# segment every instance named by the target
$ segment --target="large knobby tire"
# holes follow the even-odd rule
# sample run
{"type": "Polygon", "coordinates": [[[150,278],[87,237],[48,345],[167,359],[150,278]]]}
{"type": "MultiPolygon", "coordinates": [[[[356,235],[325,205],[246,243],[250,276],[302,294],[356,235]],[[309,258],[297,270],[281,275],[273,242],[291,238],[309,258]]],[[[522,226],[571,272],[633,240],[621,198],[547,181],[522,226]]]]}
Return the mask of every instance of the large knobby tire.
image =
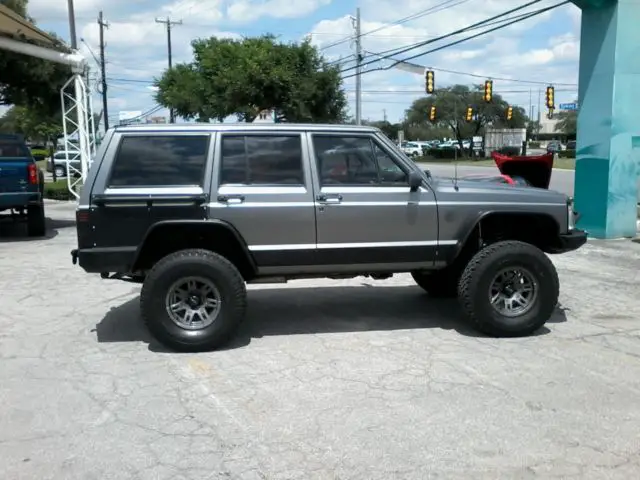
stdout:
{"type": "MultiPolygon", "coordinates": [[[[246,288],[244,280],[235,266],[222,256],[207,250],[192,249],[179,251],[169,255],[158,262],[147,275],[144,281],[141,293],[141,311],[143,319],[152,334],[164,345],[174,350],[188,352],[213,350],[225,344],[245,317],[246,307],[246,288]],[[209,309],[204,313],[213,312],[208,318],[214,318],[210,324],[205,321],[191,325],[192,329],[180,325],[169,311],[170,305],[177,305],[176,298],[170,295],[180,289],[175,286],[182,282],[195,282],[193,291],[198,292],[188,298],[207,295],[214,289],[209,299],[218,298],[218,310],[209,309]]],[[[183,315],[183,309],[178,314],[183,315]]]]}
{"type": "Polygon", "coordinates": [[[417,285],[427,292],[432,298],[455,298],[457,295],[457,288],[460,275],[459,268],[455,272],[451,267],[446,269],[430,272],[415,271],[410,273],[417,285]]]}
{"type": "MultiPolygon", "coordinates": [[[[472,258],[462,273],[458,286],[458,296],[464,312],[477,329],[486,334],[497,337],[515,337],[529,335],[543,326],[551,317],[557,304],[559,295],[559,281],[556,269],[548,257],[540,250],[534,246],[523,242],[513,241],[502,241],[485,247],[472,258]],[[534,286],[535,295],[528,292],[530,301],[527,309],[514,316],[508,316],[492,306],[491,297],[491,287],[495,278],[502,272],[511,269],[518,271],[531,281],[527,283],[534,286]]],[[[515,288],[527,282],[522,280],[517,282],[515,288]]]]}
{"type": "Polygon", "coordinates": [[[46,224],[44,208],[44,204],[41,203],[36,205],[29,205],[27,208],[27,233],[29,237],[43,237],[46,233],[46,224]]]}

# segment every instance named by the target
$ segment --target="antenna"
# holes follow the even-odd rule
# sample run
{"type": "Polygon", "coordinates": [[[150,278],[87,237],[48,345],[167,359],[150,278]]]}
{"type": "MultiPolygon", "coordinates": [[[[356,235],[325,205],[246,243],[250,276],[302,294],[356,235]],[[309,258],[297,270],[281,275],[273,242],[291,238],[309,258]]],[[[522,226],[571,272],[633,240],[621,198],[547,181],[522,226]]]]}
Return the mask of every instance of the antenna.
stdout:
{"type": "Polygon", "coordinates": [[[453,179],[454,188],[457,192],[459,190],[458,183],[458,159],[459,137],[458,139],[459,133],[459,129],[457,113],[457,96],[454,101],[454,109],[455,129],[456,143],[454,146],[454,181],[453,179]]]}

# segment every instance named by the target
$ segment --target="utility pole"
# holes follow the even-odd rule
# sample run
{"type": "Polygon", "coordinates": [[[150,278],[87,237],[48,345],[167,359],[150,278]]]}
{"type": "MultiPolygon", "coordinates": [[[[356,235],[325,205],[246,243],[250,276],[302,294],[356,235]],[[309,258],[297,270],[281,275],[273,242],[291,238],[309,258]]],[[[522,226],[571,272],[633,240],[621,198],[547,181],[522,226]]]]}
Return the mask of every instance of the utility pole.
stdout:
{"type": "Polygon", "coordinates": [[[533,113],[532,94],[532,89],[530,89],[529,96],[529,117],[530,121],[533,121],[533,113]]]}
{"type": "Polygon", "coordinates": [[[100,43],[100,62],[102,81],[102,95],[103,107],[104,123],[105,133],[109,128],[107,98],[107,90],[106,69],[105,54],[104,29],[109,27],[108,23],[104,21],[103,12],[100,10],[98,19],[100,43]]]}
{"type": "Polygon", "coordinates": [[[76,27],[75,19],[74,0],[68,0],[68,13],[70,33],[70,45],[73,50],[77,50],[78,48],[77,42],[76,27]]]}
{"type": "Polygon", "coordinates": [[[356,52],[356,120],[356,125],[361,125],[362,120],[361,117],[362,111],[361,100],[361,70],[362,56],[361,33],[361,19],[360,8],[357,7],[355,25],[355,32],[356,36],[355,40],[356,52]]]}
{"type": "MultiPolygon", "coordinates": [[[[166,25],[167,35],[168,57],[168,68],[171,69],[172,67],[172,48],[171,31],[173,25],[182,25],[182,20],[176,21],[172,21],[169,16],[165,19],[157,18],[155,19],[156,23],[161,23],[166,25]]],[[[170,123],[175,123],[175,117],[173,109],[170,109],[170,123]]]]}
{"type": "Polygon", "coordinates": [[[386,109],[383,109],[383,118],[384,122],[387,122],[387,114],[386,109]]]}

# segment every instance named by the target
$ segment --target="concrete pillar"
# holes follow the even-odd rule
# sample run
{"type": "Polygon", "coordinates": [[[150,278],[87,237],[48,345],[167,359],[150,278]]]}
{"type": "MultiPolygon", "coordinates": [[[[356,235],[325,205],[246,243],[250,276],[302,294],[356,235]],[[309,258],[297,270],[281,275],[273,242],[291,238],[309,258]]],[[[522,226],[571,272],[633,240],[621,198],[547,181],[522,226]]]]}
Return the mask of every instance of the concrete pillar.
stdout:
{"type": "Polygon", "coordinates": [[[578,118],[577,141],[577,157],[575,177],[575,197],[576,209],[582,216],[577,226],[587,230],[595,238],[635,237],[636,231],[638,188],[637,182],[640,171],[640,3],[636,0],[574,0],[582,10],[579,92],[580,109],[578,118]]]}

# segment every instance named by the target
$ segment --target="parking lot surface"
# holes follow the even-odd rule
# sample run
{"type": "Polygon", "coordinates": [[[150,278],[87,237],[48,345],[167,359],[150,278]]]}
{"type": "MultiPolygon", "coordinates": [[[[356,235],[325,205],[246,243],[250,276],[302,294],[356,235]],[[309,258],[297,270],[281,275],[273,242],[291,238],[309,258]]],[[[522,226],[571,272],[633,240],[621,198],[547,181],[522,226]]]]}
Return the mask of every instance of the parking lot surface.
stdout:
{"type": "Polygon", "coordinates": [[[74,246],[73,204],[48,204],[50,234],[47,239],[27,240],[21,228],[0,221],[0,479],[269,479],[582,478],[640,478],[640,245],[629,241],[593,242],[579,251],[554,258],[562,280],[561,304],[549,325],[532,338],[494,339],[478,335],[461,321],[456,302],[431,300],[405,274],[383,282],[362,278],[345,281],[298,281],[285,285],[249,286],[250,315],[234,342],[222,351],[199,354],[178,354],[167,351],[150,338],[138,317],[138,286],[89,276],[71,264],[70,251],[74,246]]]}

